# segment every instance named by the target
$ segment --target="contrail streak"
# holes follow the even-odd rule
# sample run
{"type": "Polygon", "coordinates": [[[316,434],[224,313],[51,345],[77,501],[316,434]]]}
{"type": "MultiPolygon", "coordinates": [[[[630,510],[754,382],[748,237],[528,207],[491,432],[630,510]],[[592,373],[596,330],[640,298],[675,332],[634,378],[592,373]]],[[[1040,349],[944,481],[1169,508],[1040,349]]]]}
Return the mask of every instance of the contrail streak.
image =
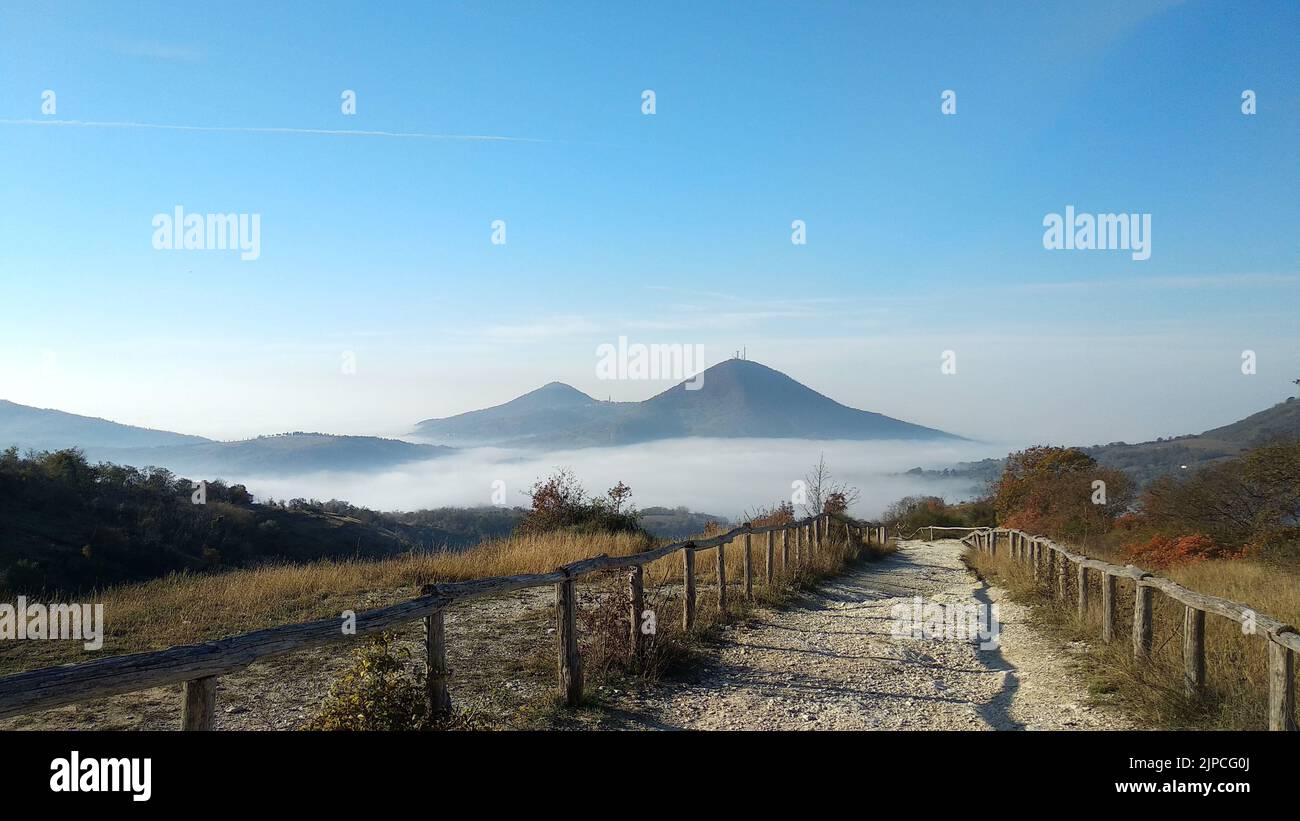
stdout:
{"type": "Polygon", "coordinates": [[[323,129],[275,127],[201,126],[131,122],[31,119],[0,119],[1,125],[40,126],[56,126],[88,128],[142,129],[199,132],[229,133],[300,134],[334,136],[353,136],[446,141],[547,143],[555,141],[537,138],[490,135],[472,135],[339,129],[323,129]]]}

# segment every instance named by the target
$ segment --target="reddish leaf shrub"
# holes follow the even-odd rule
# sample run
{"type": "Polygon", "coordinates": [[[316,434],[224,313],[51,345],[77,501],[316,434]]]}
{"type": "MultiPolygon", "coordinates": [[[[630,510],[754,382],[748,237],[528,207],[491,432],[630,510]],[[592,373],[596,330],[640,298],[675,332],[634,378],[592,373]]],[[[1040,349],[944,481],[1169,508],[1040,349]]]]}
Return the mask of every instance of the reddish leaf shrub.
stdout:
{"type": "Polygon", "coordinates": [[[1191,535],[1172,536],[1156,535],[1144,542],[1137,542],[1126,546],[1127,553],[1133,560],[1150,567],[1165,568],[1210,559],[1230,559],[1241,558],[1245,551],[1240,548],[1231,548],[1218,545],[1209,537],[1203,534],[1189,534],[1191,535]]]}

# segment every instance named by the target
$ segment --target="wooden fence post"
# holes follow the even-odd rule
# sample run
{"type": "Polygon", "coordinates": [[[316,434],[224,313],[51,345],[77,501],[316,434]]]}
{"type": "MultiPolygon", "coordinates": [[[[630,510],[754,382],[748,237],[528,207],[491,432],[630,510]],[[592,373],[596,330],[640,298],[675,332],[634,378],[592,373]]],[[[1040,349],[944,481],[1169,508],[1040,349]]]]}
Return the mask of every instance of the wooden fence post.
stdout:
{"type": "Polygon", "coordinates": [[[574,579],[568,571],[563,571],[566,579],[556,584],[558,667],[559,690],[567,706],[576,707],[581,703],[583,686],[581,663],[576,628],[576,592],[574,579]]]}
{"type": "Polygon", "coordinates": [[[1108,644],[1113,642],[1115,635],[1115,626],[1117,618],[1117,600],[1116,591],[1117,577],[1110,572],[1103,572],[1102,579],[1102,641],[1108,644]]]}
{"type": "Polygon", "coordinates": [[[783,574],[788,572],[790,559],[790,528],[786,527],[782,529],[782,537],[781,566],[783,574]]]}
{"type": "Polygon", "coordinates": [[[1268,711],[1269,731],[1295,731],[1297,727],[1295,720],[1295,652],[1276,642],[1271,636],[1267,638],[1269,658],[1269,694],[1268,711]]]}
{"type": "Polygon", "coordinates": [[[793,526],[794,540],[794,560],[796,569],[802,566],[803,561],[802,536],[802,526],[797,524],[793,526]]]}
{"type": "Polygon", "coordinates": [[[1144,660],[1148,658],[1152,647],[1153,635],[1152,614],[1153,588],[1143,585],[1139,582],[1135,582],[1135,603],[1132,629],[1133,645],[1133,654],[1135,659],[1144,660]]]}
{"type": "Polygon", "coordinates": [[[1086,618],[1089,604],[1088,571],[1087,567],[1081,562],[1077,566],[1077,609],[1078,617],[1082,620],[1086,618]]]}
{"type": "Polygon", "coordinates": [[[1030,555],[1032,563],[1033,574],[1033,578],[1036,585],[1040,581],[1042,573],[1040,549],[1037,538],[1031,538],[1029,545],[1030,555]]]}
{"type": "Polygon", "coordinates": [[[1184,677],[1184,689],[1187,696],[1194,698],[1202,695],[1205,684],[1205,612],[1189,605],[1185,607],[1183,645],[1184,677]]]}
{"type": "Polygon", "coordinates": [[[683,551],[683,577],[684,587],[683,626],[685,631],[689,632],[693,627],[695,621],[696,607],[696,593],[694,568],[695,562],[695,551],[693,542],[688,542],[683,551]]]}
{"type": "Polygon", "coordinates": [[[643,658],[644,644],[644,636],[641,630],[641,621],[644,610],[644,573],[641,565],[635,565],[630,569],[628,578],[630,602],[630,641],[633,658],[639,662],[643,658]]]}
{"type": "Polygon", "coordinates": [[[449,674],[447,660],[444,610],[440,609],[425,617],[424,622],[426,661],[427,672],[426,679],[426,703],[430,715],[444,715],[450,712],[452,706],[448,688],[449,674]]]}
{"type": "Polygon", "coordinates": [[[1054,583],[1057,575],[1057,564],[1058,558],[1055,551],[1048,548],[1046,550],[1046,564],[1047,578],[1049,590],[1054,583]]]}
{"type": "Polygon", "coordinates": [[[183,682],[183,707],[181,721],[181,729],[185,731],[209,731],[214,729],[217,679],[214,675],[183,682]]]}
{"type": "Polygon", "coordinates": [[[772,586],[774,575],[774,559],[775,531],[769,530],[766,535],[765,572],[765,582],[768,587],[772,586]]]}
{"type": "Polygon", "coordinates": [[[742,560],[744,597],[746,601],[752,601],[752,525],[748,522],[744,524],[744,552],[742,560]]]}
{"type": "Polygon", "coordinates": [[[1068,601],[1068,570],[1069,560],[1062,554],[1057,557],[1057,580],[1058,596],[1062,602],[1068,601]]]}
{"type": "Polygon", "coordinates": [[[719,613],[725,617],[727,610],[727,591],[725,565],[725,543],[719,543],[716,549],[716,568],[718,595],[718,603],[719,613]]]}

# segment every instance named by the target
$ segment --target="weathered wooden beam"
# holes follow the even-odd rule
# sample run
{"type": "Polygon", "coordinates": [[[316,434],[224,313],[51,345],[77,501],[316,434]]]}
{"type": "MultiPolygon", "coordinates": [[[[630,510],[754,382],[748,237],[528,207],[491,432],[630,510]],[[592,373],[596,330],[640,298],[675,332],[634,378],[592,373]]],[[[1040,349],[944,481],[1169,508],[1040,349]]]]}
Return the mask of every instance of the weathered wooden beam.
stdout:
{"type": "Polygon", "coordinates": [[[1153,595],[1153,588],[1139,583],[1135,587],[1135,601],[1132,631],[1134,658],[1140,660],[1148,660],[1152,648],[1153,636],[1152,611],[1153,595]]]}
{"type": "Polygon", "coordinates": [[[1268,725],[1271,731],[1295,731],[1297,727],[1295,717],[1296,696],[1295,691],[1295,651],[1281,645],[1272,636],[1268,637],[1269,676],[1268,725]]]}
{"type": "Polygon", "coordinates": [[[716,549],[716,570],[719,613],[725,617],[727,610],[727,587],[726,578],[725,545],[720,543],[716,549]]]}
{"type": "Polygon", "coordinates": [[[556,584],[557,637],[559,693],[568,707],[576,707],[582,702],[583,680],[576,624],[576,594],[574,578],[566,573],[566,579],[556,584]]]}
{"type": "Polygon", "coordinates": [[[751,525],[746,522],[743,540],[743,555],[742,559],[743,577],[743,588],[745,601],[752,601],[753,576],[752,565],[752,540],[751,525]]]}
{"type": "Polygon", "coordinates": [[[781,569],[783,573],[789,572],[790,556],[790,538],[791,530],[787,528],[782,531],[781,569]]]}
{"type": "Polygon", "coordinates": [[[1114,574],[1103,571],[1101,576],[1102,586],[1102,641],[1107,644],[1112,643],[1115,637],[1117,617],[1117,578],[1114,574]]]}
{"type": "Polygon", "coordinates": [[[630,647],[633,659],[639,664],[644,655],[644,634],[641,629],[644,610],[644,572],[642,567],[638,565],[633,567],[628,573],[628,585],[630,604],[630,647]]]}
{"type": "Polygon", "coordinates": [[[774,577],[775,551],[775,533],[768,530],[766,542],[765,563],[765,582],[768,587],[772,586],[774,577]]]}
{"type": "Polygon", "coordinates": [[[694,627],[696,611],[696,589],[694,568],[695,564],[695,550],[689,546],[683,550],[683,585],[684,589],[683,610],[683,626],[685,631],[689,632],[694,627]]]}
{"type": "Polygon", "coordinates": [[[1185,606],[1183,639],[1184,689],[1187,696],[1195,698],[1203,694],[1206,678],[1205,655],[1205,612],[1190,606],[1185,606]]]}
{"type": "Polygon", "coordinates": [[[181,729],[185,731],[209,731],[215,728],[217,676],[208,676],[184,682],[183,688],[183,706],[181,720],[181,729]]]}
{"type": "Polygon", "coordinates": [[[1272,635],[1291,631],[1292,627],[1268,616],[1258,613],[1248,606],[1222,598],[1198,593],[1185,588],[1170,580],[1137,571],[1145,584],[1184,604],[1228,618],[1240,624],[1249,622],[1256,631],[1272,635]]]}
{"type": "Polygon", "coordinates": [[[424,625],[426,660],[426,705],[431,715],[448,714],[452,706],[448,686],[449,674],[447,656],[444,610],[440,609],[424,617],[424,625]]]}
{"type": "Polygon", "coordinates": [[[1076,577],[1077,597],[1077,613],[1080,620],[1086,619],[1089,605],[1088,569],[1083,563],[1077,565],[1076,577]]]}

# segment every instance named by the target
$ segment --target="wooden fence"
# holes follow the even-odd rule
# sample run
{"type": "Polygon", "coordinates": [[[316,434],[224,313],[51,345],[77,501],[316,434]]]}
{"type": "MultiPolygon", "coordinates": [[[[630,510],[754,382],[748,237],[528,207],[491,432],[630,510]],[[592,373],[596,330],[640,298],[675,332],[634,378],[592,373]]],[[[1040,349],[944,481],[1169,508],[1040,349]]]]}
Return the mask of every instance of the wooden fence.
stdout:
{"type": "Polygon", "coordinates": [[[555,585],[559,691],[568,705],[576,705],[582,697],[583,679],[576,623],[576,579],[593,572],[627,569],[630,598],[629,640],[637,653],[643,640],[640,625],[645,565],[680,551],[683,558],[684,628],[692,628],[696,615],[695,554],[702,550],[716,549],[719,610],[726,614],[728,591],[725,570],[725,546],[740,537],[745,543],[742,587],[745,598],[753,597],[753,572],[750,549],[753,536],[767,534],[763,580],[770,585],[774,576],[775,534],[781,532],[783,567],[789,567],[791,533],[795,538],[796,563],[807,563],[824,547],[833,523],[845,529],[846,535],[884,544],[888,535],[885,526],[826,513],[781,525],[753,527],[749,523],[713,538],[675,543],[628,556],[611,557],[603,555],[568,564],[548,573],[489,578],[426,586],[417,598],[357,614],[354,634],[344,634],[338,618],[286,625],[197,644],[19,673],[0,678],[0,717],[43,710],[104,697],[181,683],[183,692],[181,730],[211,730],[215,724],[217,677],[238,671],[263,659],[323,644],[337,643],[392,629],[417,620],[424,620],[427,669],[427,697],[431,710],[445,711],[449,705],[444,609],[449,605],[470,599],[547,585],[555,585]]]}
{"type": "Polygon", "coordinates": [[[1100,573],[1102,640],[1109,644],[1118,637],[1117,581],[1121,579],[1134,584],[1134,608],[1131,633],[1135,660],[1149,660],[1153,642],[1153,591],[1158,591],[1184,605],[1183,636],[1184,691],[1191,697],[1199,697],[1205,688],[1205,617],[1208,612],[1231,620],[1262,636],[1267,644],[1269,667],[1268,725],[1270,730],[1295,730],[1295,659],[1300,650],[1300,635],[1295,628],[1252,610],[1247,605],[1193,591],[1167,579],[1145,572],[1131,565],[1118,566],[1076,554],[1046,538],[1004,528],[986,528],[975,531],[960,540],[970,547],[997,556],[1000,543],[1004,545],[1008,556],[1031,566],[1034,578],[1047,584],[1056,598],[1068,604],[1071,574],[1075,577],[1074,596],[1080,617],[1089,612],[1089,572],[1100,573]]]}

